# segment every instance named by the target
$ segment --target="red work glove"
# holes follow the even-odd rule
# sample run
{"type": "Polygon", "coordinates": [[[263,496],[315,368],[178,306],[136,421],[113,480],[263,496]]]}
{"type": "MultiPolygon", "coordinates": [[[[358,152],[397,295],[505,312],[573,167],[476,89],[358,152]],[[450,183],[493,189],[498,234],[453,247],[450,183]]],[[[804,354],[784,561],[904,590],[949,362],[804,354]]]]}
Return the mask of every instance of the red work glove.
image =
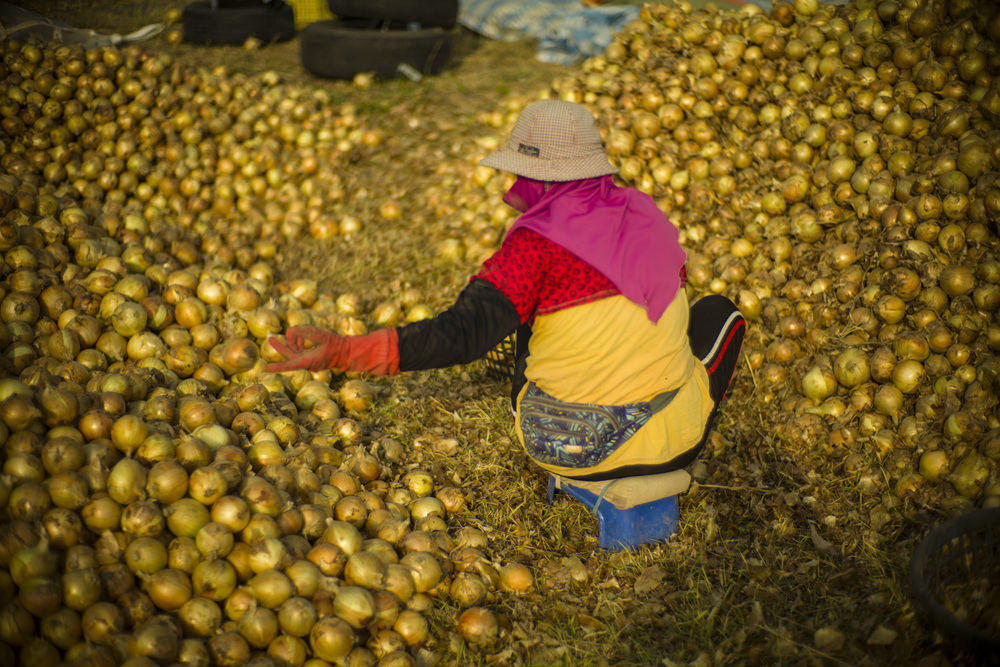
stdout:
{"type": "Polygon", "coordinates": [[[380,375],[393,375],[399,373],[398,335],[395,328],[384,328],[363,336],[340,336],[326,329],[309,325],[292,327],[286,333],[287,344],[274,337],[269,338],[270,343],[278,353],[285,357],[286,361],[267,365],[264,371],[275,372],[303,369],[313,371],[332,369],[354,372],[368,372],[380,375]]]}

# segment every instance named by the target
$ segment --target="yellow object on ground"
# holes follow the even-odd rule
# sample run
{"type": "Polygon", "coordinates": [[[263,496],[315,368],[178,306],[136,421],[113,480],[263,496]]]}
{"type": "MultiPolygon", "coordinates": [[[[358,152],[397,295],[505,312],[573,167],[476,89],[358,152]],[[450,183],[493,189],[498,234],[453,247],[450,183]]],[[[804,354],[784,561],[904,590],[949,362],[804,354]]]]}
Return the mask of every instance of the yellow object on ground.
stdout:
{"type": "Polygon", "coordinates": [[[326,0],[288,0],[293,10],[295,21],[295,25],[297,29],[316,21],[332,19],[334,17],[327,4],[326,0]]]}

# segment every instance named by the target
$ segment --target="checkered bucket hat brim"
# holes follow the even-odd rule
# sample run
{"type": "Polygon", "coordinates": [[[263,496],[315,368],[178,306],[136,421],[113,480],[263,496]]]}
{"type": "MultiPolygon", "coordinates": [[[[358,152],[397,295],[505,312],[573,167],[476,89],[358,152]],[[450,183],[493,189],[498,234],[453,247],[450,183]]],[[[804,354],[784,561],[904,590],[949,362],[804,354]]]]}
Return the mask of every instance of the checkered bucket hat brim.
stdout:
{"type": "Polygon", "coordinates": [[[608,161],[595,120],[591,112],[581,105],[572,102],[557,100],[546,100],[533,103],[523,110],[505,146],[481,160],[479,164],[530,179],[553,182],[572,181],[618,173],[618,169],[608,161]]]}

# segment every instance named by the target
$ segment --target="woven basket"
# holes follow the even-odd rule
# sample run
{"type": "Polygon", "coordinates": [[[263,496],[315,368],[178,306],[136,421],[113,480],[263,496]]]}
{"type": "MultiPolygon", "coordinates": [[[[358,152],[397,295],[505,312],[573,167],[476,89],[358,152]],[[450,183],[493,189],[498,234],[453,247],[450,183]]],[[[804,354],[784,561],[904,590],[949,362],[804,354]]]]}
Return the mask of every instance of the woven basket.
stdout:
{"type": "Polygon", "coordinates": [[[516,343],[515,334],[511,334],[500,343],[493,349],[487,353],[485,359],[487,374],[490,376],[499,380],[512,380],[514,376],[516,343]]]}
{"type": "Polygon", "coordinates": [[[287,0],[293,10],[295,23],[297,29],[317,21],[332,19],[334,16],[329,9],[327,0],[287,0]]]}
{"type": "Polygon", "coordinates": [[[991,602],[996,614],[996,605],[1000,603],[1000,507],[973,511],[944,522],[929,533],[918,546],[911,560],[910,571],[911,586],[916,602],[941,633],[958,648],[985,656],[1000,656],[1000,631],[996,630],[995,619],[985,628],[985,622],[961,617],[948,607],[948,600],[967,595],[974,590],[991,602]]]}

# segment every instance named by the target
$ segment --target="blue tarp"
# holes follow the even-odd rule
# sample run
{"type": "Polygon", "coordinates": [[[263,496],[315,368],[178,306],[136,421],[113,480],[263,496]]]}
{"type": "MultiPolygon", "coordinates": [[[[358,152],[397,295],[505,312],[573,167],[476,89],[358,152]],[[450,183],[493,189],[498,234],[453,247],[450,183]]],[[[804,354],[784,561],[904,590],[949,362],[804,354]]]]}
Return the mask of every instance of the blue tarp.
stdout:
{"type": "MultiPolygon", "coordinates": [[[[488,38],[503,41],[515,41],[523,39],[533,39],[538,41],[536,56],[540,61],[573,66],[586,58],[602,54],[617,32],[639,15],[639,6],[632,4],[610,4],[593,7],[586,6],[578,0],[459,0],[458,22],[465,27],[488,38]]],[[[771,10],[771,0],[741,0],[745,3],[756,5],[767,11],[771,10]]],[[[845,4],[849,0],[819,0],[831,4],[845,4]]],[[[720,2],[721,7],[730,3],[720,2]]]]}
{"type": "Polygon", "coordinates": [[[544,62],[573,66],[586,58],[602,54],[617,32],[639,15],[639,7],[631,5],[606,5],[588,8],[578,0],[460,0],[458,21],[461,25],[488,38],[503,41],[515,41],[523,39],[533,39],[539,41],[535,57],[544,62]]]}

